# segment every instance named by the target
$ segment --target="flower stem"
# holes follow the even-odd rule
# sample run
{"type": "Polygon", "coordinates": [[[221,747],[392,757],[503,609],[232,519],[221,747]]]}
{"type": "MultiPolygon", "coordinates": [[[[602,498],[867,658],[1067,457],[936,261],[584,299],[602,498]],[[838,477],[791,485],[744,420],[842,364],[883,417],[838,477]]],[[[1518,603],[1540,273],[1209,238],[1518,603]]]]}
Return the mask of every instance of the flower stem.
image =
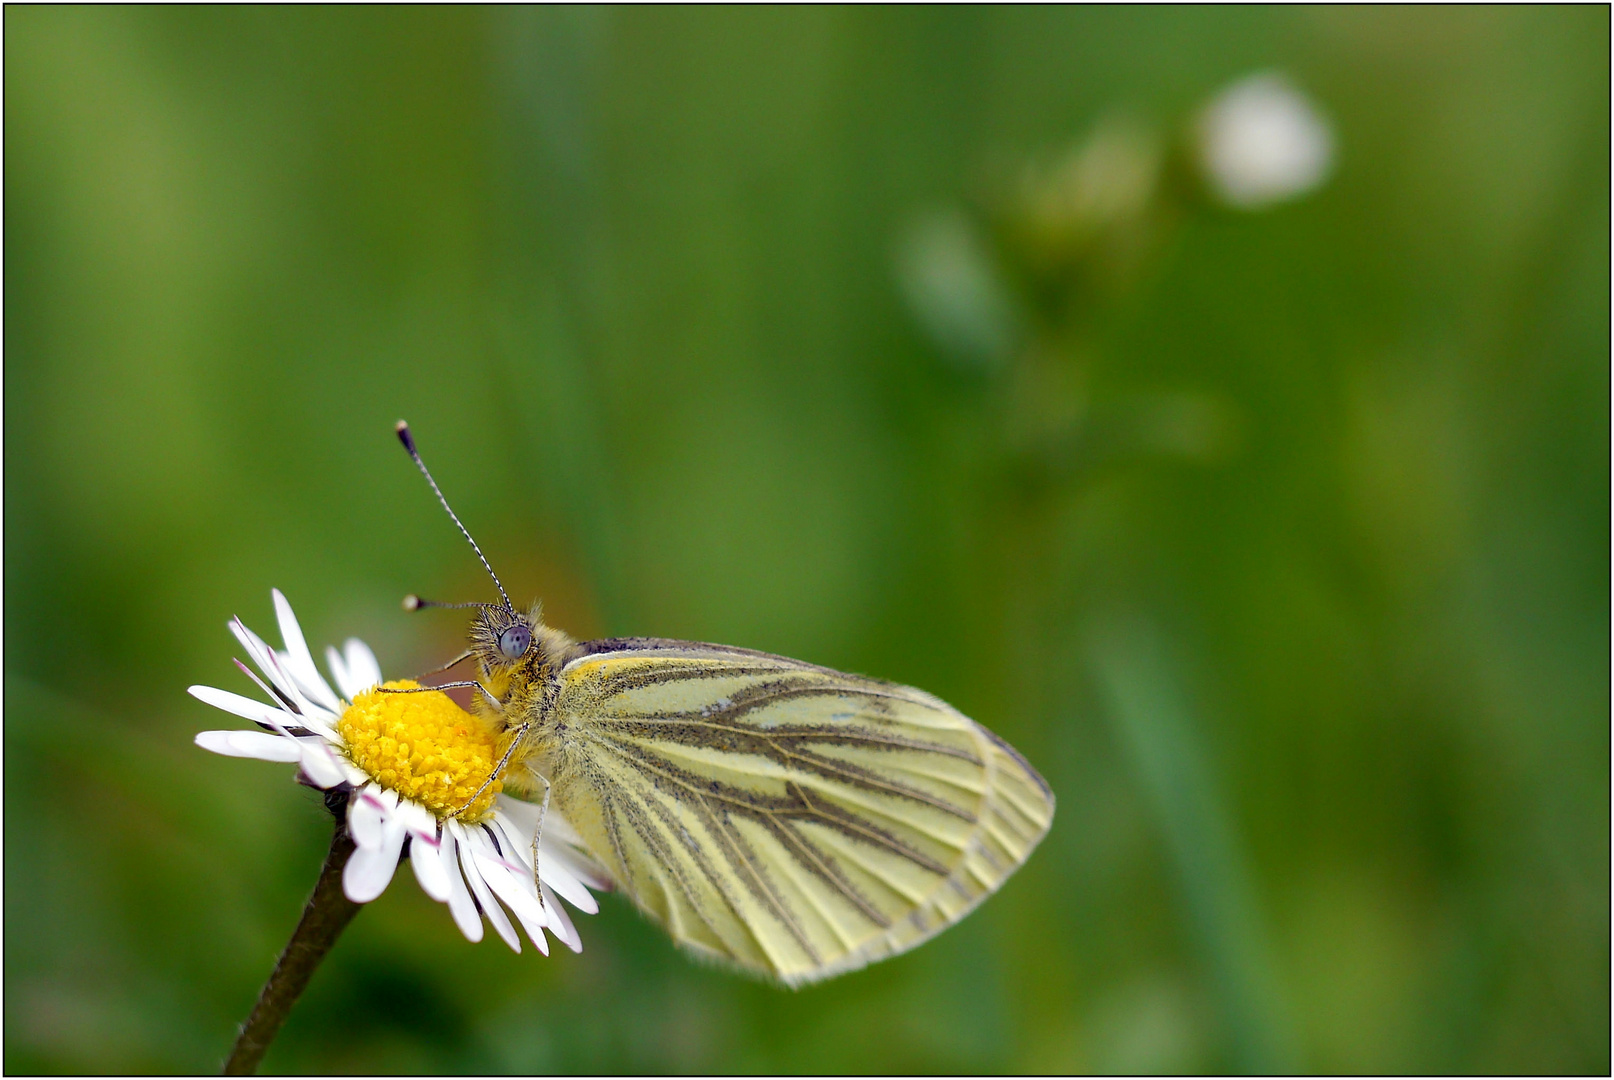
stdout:
{"type": "Polygon", "coordinates": [[[223,1069],[223,1075],[251,1075],[320,963],[361,906],[348,899],[342,889],[342,871],[355,846],[340,817],[336,824],[329,853],[297,927],[275,966],[242,1030],[223,1069]]]}

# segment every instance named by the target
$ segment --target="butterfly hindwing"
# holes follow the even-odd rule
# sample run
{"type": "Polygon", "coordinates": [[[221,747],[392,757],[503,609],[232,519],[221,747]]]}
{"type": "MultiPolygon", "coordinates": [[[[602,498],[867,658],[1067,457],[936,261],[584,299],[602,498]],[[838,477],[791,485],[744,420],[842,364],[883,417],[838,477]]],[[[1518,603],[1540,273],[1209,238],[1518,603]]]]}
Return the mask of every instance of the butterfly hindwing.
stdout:
{"type": "Polygon", "coordinates": [[[1053,798],[1044,782],[1009,745],[943,702],[920,691],[742,649],[658,639],[617,639],[577,645],[562,667],[553,713],[559,740],[550,773],[559,805],[627,893],[686,946],[791,984],[813,981],[910,948],[961,918],[1024,861],[1052,821],[1053,798]]]}

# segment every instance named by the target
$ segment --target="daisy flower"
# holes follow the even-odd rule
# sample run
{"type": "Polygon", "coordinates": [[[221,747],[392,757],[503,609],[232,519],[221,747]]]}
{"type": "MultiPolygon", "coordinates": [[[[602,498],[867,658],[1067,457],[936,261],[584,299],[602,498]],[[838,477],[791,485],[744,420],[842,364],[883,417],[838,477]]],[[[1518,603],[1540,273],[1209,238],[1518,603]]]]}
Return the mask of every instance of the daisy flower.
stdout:
{"type": "Polygon", "coordinates": [[[217,730],[198,733],[196,744],[215,753],[299,765],[299,781],[333,794],[346,794],[346,825],[356,848],[343,870],[343,893],[356,904],[374,900],[386,889],[406,851],[420,886],[433,899],[447,904],[457,925],[471,942],[482,940],[484,915],[507,944],[519,953],[521,941],[504,908],[510,911],[542,954],[548,955],[547,929],[574,951],[581,951],[580,938],[557,896],[587,914],[599,910],[589,888],[609,889],[609,880],[584,849],[575,829],[552,806],[544,813],[536,879],[533,859],[541,808],[503,794],[498,780],[466,807],[498,762],[497,737],[443,693],[387,693],[380,689],[412,689],[415,682],[384,682],[374,653],[359,639],[349,638],[342,653],[327,647],[328,666],[342,697],[319,674],[289,602],[275,589],[272,594],[285,649],[273,649],[236,618],[229,627],[267,682],[236,662],[270,699],[271,704],[205,685],[188,688],[193,697],[258,725],[259,730],[217,730]]]}

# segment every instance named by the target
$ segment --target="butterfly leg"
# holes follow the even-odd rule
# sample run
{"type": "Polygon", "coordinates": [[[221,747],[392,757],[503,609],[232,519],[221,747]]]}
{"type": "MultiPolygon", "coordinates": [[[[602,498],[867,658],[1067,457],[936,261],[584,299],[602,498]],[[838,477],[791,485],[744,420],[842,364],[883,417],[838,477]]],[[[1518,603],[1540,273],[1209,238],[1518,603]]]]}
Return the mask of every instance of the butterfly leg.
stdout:
{"type": "MultiPolygon", "coordinates": [[[[466,803],[451,813],[449,817],[457,817],[473,806],[490,785],[501,776],[516,748],[531,725],[530,721],[516,728],[509,745],[495,768],[466,803]]],[[[546,803],[548,781],[545,779],[546,791],[546,803]]]]}
{"type": "Polygon", "coordinates": [[[379,692],[390,693],[419,693],[444,690],[450,688],[473,687],[480,691],[496,711],[503,712],[503,705],[494,694],[479,682],[474,680],[450,682],[433,686],[426,686],[407,688],[378,687],[379,692]]]}
{"type": "Polygon", "coordinates": [[[540,904],[544,903],[541,878],[540,851],[543,827],[550,801],[551,785],[547,778],[534,770],[534,773],[544,785],[544,795],[540,808],[540,812],[532,843],[532,849],[534,873],[534,881],[540,904]]]}

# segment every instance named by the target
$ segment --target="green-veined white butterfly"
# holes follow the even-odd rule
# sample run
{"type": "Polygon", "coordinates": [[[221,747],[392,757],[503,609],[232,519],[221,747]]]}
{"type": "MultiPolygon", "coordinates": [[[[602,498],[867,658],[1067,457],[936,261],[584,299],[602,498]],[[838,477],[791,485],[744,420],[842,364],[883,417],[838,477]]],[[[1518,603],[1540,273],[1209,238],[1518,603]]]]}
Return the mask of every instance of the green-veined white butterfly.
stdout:
{"type": "MultiPolygon", "coordinates": [[[[813,982],[909,949],[961,919],[1023,863],[1051,824],[1054,796],[1038,773],[1007,743],[939,699],[914,689],[740,648],[653,638],[621,638],[580,642],[513,607],[494,574],[503,603],[478,605],[465,658],[476,661],[478,706],[508,742],[493,779],[554,801],[622,891],[682,946],[793,986],[813,982]]],[[[459,526],[420,458],[406,424],[399,422],[398,436],[459,526]]]]}

